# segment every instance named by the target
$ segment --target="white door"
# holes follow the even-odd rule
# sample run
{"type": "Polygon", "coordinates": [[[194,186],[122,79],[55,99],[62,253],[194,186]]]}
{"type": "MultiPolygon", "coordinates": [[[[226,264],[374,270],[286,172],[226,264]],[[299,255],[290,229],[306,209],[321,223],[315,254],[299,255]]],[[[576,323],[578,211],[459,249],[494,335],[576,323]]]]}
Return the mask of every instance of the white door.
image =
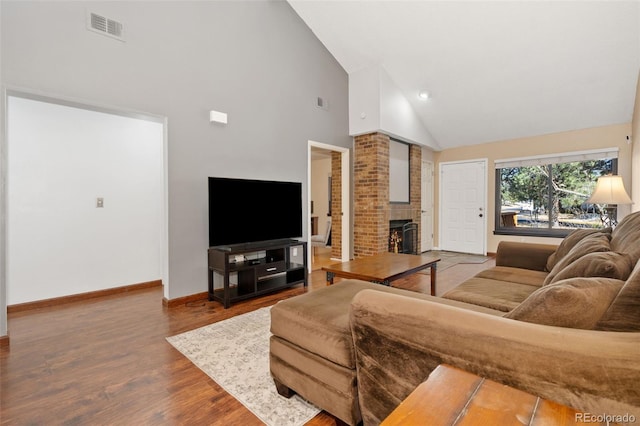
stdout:
{"type": "Polygon", "coordinates": [[[433,247],[433,211],[434,207],[433,202],[433,187],[434,167],[432,162],[422,161],[421,186],[422,190],[421,199],[421,252],[430,251],[433,247]]]}
{"type": "Polygon", "coordinates": [[[440,248],[444,250],[467,253],[480,254],[486,254],[485,242],[486,232],[486,160],[476,160],[467,162],[449,163],[440,163],[440,248]]]}

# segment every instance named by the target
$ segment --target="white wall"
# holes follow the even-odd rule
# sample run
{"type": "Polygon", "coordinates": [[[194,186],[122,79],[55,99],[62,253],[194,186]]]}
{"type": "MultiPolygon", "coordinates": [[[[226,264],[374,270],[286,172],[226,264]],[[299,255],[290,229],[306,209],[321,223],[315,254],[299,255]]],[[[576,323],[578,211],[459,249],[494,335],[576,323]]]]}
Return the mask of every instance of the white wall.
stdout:
{"type": "Polygon", "coordinates": [[[384,69],[380,68],[379,72],[380,86],[380,129],[385,133],[411,143],[425,146],[436,149],[440,149],[438,144],[429,131],[422,122],[405,96],[399,88],[384,69]]]}
{"type": "MultiPolygon", "coordinates": [[[[2,85],[45,93],[52,97],[64,97],[167,117],[168,221],[169,272],[167,298],[173,299],[206,291],[208,232],[207,176],[216,176],[298,181],[307,186],[307,142],[311,140],[350,148],[352,141],[348,134],[348,83],[346,73],[285,1],[217,1],[195,2],[170,1],[114,2],[104,1],[2,2],[2,7],[2,85]],[[125,24],[125,43],[86,30],[85,21],[88,9],[125,24]],[[228,125],[211,124],[208,119],[210,109],[228,113],[228,125]],[[315,107],[318,95],[330,101],[328,112],[315,107]]],[[[303,196],[303,217],[307,217],[309,205],[306,192],[303,196]]],[[[304,239],[308,237],[305,220],[304,239]]]]}
{"type": "Polygon", "coordinates": [[[374,132],[380,129],[381,124],[380,109],[380,86],[379,67],[368,67],[349,74],[349,133],[353,136],[374,132]]]}
{"type": "Polygon", "coordinates": [[[161,243],[163,227],[163,128],[161,123],[98,112],[11,96],[8,103],[8,285],[7,300],[9,305],[93,291],[161,279],[162,275],[161,243]],[[96,208],[98,196],[104,199],[104,208],[96,208]]]}
{"type": "Polygon", "coordinates": [[[636,92],[630,139],[631,149],[631,186],[626,188],[634,203],[631,207],[632,212],[640,211],[640,72],[639,72],[637,85],[636,86],[636,92]]]}
{"type": "Polygon", "coordinates": [[[436,149],[440,149],[439,145],[421,121],[411,105],[402,92],[389,76],[382,66],[372,66],[349,74],[349,131],[352,136],[381,131],[386,134],[410,143],[421,145],[436,149]]]}
{"type": "MultiPolygon", "coordinates": [[[[627,189],[627,191],[631,197],[634,202],[631,206],[631,211],[633,212],[640,211],[640,146],[639,148],[640,141],[634,138],[632,146],[632,172],[630,189],[627,189]]],[[[640,137],[639,135],[635,137],[640,137]]]]}
{"type": "Polygon", "coordinates": [[[327,220],[328,218],[327,214],[329,209],[328,196],[328,179],[331,174],[331,158],[315,159],[311,163],[311,198],[314,202],[314,211],[312,216],[318,216],[318,234],[323,236],[326,231],[327,220]]]}

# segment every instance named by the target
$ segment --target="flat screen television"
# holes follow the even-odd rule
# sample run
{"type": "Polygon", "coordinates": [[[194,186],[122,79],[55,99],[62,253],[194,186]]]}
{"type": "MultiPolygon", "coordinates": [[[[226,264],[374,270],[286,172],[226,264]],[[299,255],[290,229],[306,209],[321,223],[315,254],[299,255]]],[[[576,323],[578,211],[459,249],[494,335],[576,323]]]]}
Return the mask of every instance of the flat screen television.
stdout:
{"type": "Polygon", "coordinates": [[[292,182],[240,179],[232,178],[208,177],[209,208],[209,246],[226,246],[247,243],[298,238],[302,236],[302,184],[298,182],[292,182]]]}

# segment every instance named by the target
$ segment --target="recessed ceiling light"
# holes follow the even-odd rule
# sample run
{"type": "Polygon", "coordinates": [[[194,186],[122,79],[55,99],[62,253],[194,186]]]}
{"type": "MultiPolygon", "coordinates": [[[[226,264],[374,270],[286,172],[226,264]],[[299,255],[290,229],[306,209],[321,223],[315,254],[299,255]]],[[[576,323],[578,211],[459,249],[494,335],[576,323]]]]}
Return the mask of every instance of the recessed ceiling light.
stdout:
{"type": "Polygon", "coordinates": [[[430,98],[430,96],[429,92],[425,90],[420,90],[422,91],[418,92],[418,98],[422,100],[426,100],[430,98]]]}

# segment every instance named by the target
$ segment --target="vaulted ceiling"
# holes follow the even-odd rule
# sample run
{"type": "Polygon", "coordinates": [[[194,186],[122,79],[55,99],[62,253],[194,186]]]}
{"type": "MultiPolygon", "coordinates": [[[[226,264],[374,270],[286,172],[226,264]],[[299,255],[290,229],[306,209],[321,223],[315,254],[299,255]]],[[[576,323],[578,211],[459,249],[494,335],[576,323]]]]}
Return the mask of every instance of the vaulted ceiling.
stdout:
{"type": "Polygon", "coordinates": [[[632,118],[640,58],[640,4],[635,1],[327,1],[288,0],[292,7],[349,74],[371,67],[382,67],[401,91],[441,149],[630,122],[632,118]],[[418,94],[422,89],[431,95],[427,101],[419,99],[418,94]]]}

